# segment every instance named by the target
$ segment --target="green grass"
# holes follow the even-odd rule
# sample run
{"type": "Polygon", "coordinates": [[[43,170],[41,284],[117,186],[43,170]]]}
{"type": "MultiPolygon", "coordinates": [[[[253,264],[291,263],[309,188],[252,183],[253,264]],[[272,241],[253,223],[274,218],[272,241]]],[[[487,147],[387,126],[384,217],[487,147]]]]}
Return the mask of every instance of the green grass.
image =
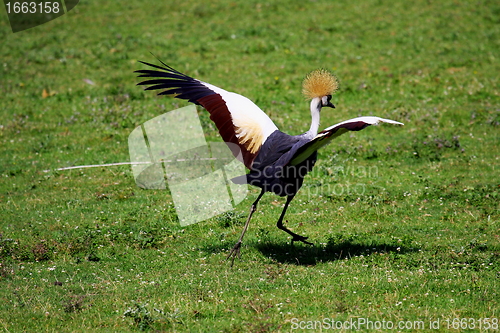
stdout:
{"type": "MultiPolygon", "coordinates": [[[[424,322],[430,332],[430,321],[440,320],[439,331],[447,331],[455,318],[499,318],[500,263],[499,224],[500,107],[499,94],[500,5],[495,1],[283,1],[192,1],[172,2],[112,1],[82,1],[72,12],[41,26],[12,35],[3,8],[0,31],[0,330],[7,332],[122,332],[126,331],[229,332],[288,332],[302,321],[302,328],[324,319],[353,320],[424,322]],[[136,60],[156,61],[150,52],[187,74],[251,98],[286,132],[297,135],[310,127],[309,105],[300,94],[301,81],[308,72],[321,66],[334,71],[342,83],[333,101],[338,108],[322,112],[322,127],[361,115],[377,115],[406,123],[404,127],[382,126],[343,136],[321,151],[319,162],[288,210],[287,224],[293,231],[309,236],[316,246],[289,245],[289,237],[275,227],[284,200],[269,193],[263,197],[246,236],[241,256],[232,269],[224,260],[240,233],[249,207],[259,191],[255,189],[234,211],[188,227],[179,226],[169,191],[139,189],[127,166],[61,171],[53,171],[64,166],[128,161],[127,137],[137,125],[187,103],[143,91],[133,71],[144,67],[136,60]]],[[[205,113],[200,113],[210,141],[217,136],[205,113]]],[[[473,330],[450,328],[454,331],[479,331],[479,321],[473,330]]]]}

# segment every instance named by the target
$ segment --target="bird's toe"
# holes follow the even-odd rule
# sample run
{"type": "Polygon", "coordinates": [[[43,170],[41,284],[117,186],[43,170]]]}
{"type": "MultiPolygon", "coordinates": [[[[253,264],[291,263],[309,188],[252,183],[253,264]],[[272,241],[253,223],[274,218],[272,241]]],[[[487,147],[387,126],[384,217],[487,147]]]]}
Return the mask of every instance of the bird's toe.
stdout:
{"type": "Polygon", "coordinates": [[[304,236],[296,235],[292,238],[291,244],[292,242],[292,246],[295,241],[299,241],[305,244],[311,245],[315,245],[312,243],[307,241],[308,237],[304,236]]]}
{"type": "Polygon", "coordinates": [[[241,258],[241,251],[240,253],[242,243],[240,241],[236,243],[230,252],[226,259],[226,261],[230,259],[231,257],[231,267],[233,266],[234,262],[234,261],[236,257],[241,258]]]}

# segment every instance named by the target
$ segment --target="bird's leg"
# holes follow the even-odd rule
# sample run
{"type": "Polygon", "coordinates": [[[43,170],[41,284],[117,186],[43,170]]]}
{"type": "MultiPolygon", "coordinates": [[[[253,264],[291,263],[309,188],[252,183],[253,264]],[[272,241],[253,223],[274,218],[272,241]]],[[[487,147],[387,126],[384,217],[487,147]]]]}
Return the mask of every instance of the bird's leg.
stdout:
{"type": "Polygon", "coordinates": [[[251,218],[254,212],[256,211],[257,205],[259,201],[265,192],[263,188],[261,192],[259,195],[252,205],[251,206],[250,210],[249,215],[239,239],[230,252],[227,258],[226,259],[232,258],[231,263],[231,267],[232,267],[234,263],[234,259],[235,259],[237,255],[239,259],[241,256],[240,252],[242,241],[247,229],[251,218]]]}
{"type": "Polygon", "coordinates": [[[290,195],[292,196],[288,196],[283,210],[281,214],[277,223],[277,227],[291,235],[293,237],[291,242],[293,246],[294,241],[299,241],[309,245],[313,245],[314,244],[305,240],[309,238],[307,237],[299,235],[291,231],[284,226],[282,222],[289,204],[291,202],[294,197],[294,195],[290,195]]]}

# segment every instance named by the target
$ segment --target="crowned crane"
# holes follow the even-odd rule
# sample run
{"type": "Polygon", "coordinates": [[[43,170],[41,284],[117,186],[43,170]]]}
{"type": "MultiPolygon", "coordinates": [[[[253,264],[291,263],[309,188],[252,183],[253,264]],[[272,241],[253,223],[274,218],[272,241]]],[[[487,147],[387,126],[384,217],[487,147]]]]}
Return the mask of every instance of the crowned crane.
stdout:
{"type": "Polygon", "coordinates": [[[215,124],[222,138],[228,145],[234,154],[251,172],[231,180],[237,184],[250,184],[261,188],[261,192],[251,206],[249,214],[240,237],[226,259],[232,258],[231,267],[236,256],[240,257],[241,244],[250,221],[259,201],[266,192],[272,192],[280,196],[286,196],[286,202],[277,223],[277,227],[292,236],[292,244],[296,241],[311,245],[307,237],[296,234],[283,225],[283,219],[290,203],[300,188],[307,173],[311,171],[317,159],[317,150],[326,145],[333,139],[349,131],[359,131],[368,126],[385,123],[404,125],[400,122],[371,116],[360,117],[344,121],[329,127],[318,133],[320,121],[320,113],[323,107],[335,108],[331,101],[332,95],[338,88],[338,82],[335,76],[325,69],[316,70],[307,75],[303,82],[303,93],[310,101],[310,109],[312,120],[309,130],[302,134],[294,136],[281,132],[273,122],[259,107],[246,97],[222,89],[186,75],[160,61],[163,66],[140,62],[155,69],[136,70],[140,78],[152,78],[137,84],[149,86],[144,90],[164,90],[157,95],[172,95],[177,98],[187,100],[204,108],[210,113],[210,118],[215,124]],[[233,147],[240,147],[237,151],[233,147]]]}

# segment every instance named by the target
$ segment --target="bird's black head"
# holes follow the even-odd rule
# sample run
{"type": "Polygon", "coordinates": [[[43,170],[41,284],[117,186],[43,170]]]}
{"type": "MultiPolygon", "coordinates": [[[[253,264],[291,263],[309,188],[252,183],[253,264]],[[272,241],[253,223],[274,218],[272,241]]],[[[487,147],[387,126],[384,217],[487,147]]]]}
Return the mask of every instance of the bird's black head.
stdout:
{"type": "Polygon", "coordinates": [[[328,96],[323,96],[321,99],[321,106],[324,107],[328,107],[335,108],[334,104],[331,103],[332,95],[326,95],[328,96]]]}

